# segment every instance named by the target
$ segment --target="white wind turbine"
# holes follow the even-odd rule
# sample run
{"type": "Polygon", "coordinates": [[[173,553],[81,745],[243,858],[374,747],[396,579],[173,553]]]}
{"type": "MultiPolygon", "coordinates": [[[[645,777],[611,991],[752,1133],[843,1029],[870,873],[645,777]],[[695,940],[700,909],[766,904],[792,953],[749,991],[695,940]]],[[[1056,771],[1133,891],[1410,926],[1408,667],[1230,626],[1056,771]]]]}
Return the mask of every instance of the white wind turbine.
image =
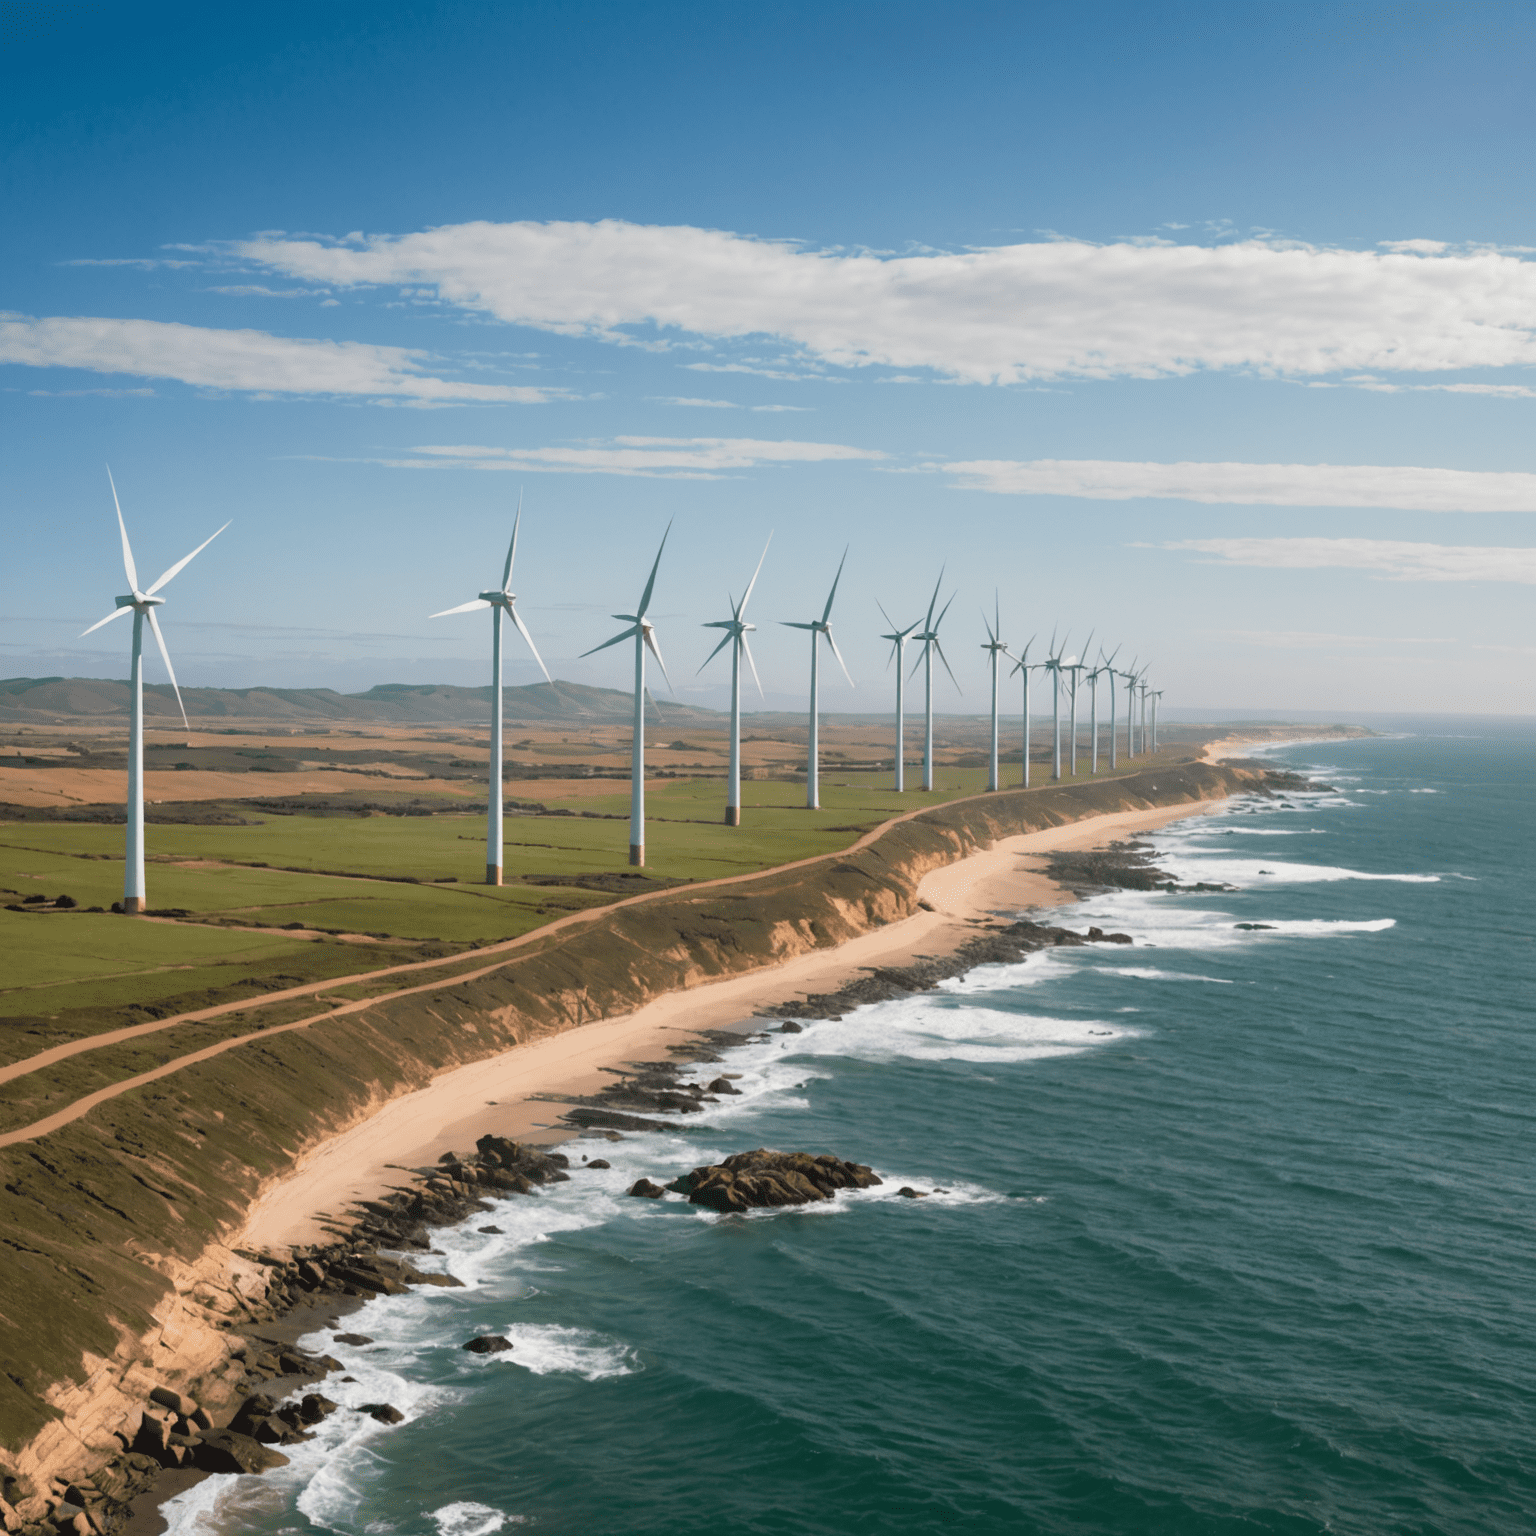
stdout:
{"type": "Polygon", "coordinates": [[[876,603],[892,631],[880,637],[892,642],[892,655],[896,668],[896,718],[894,790],[899,793],[904,791],[904,646],[923,621],[917,620],[904,629],[897,628],[881,604],[876,603]]]}
{"type": "Polygon", "coordinates": [[[1060,649],[1056,649],[1056,642],[1054,633],[1046,661],[1040,664],[1041,668],[1052,675],[1052,780],[1060,781],[1061,775],[1060,690],[1060,675],[1063,669],[1075,663],[1076,656],[1063,660],[1065,645],[1064,638],[1060,649]]]}
{"type": "Polygon", "coordinates": [[[631,638],[635,640],[634,720],[632,742],[632,783],[629,858],[630,866],[644,866],[644,740],[645,652],[648,648],[656,659],[670,688],[670,681],[654,635],[654,626],[645,616],[652,595],[661,557],[670,531],[669,523],[635,614],[612,615],[632,626],[582,655],[590,655],[631,638]]]}
{"type": "Polygon", "coordinates": [[[991,685],[990,741],[988,791],[997,791],[1000,787],[999,764],[998,717],[999,665],[1003,656],[1013,659],[1006,643],[1000,640],[1000,610],[999,599],[995,593],[994,621],[987,621],[983,609],[981,614],[990,639],[980,647],[989,652],[991,685]]]}
{"type": "MultiPolygon", "coordinates": [[[[1115,652],[1106,661],[1101,647],[1099,664],[1087,674],[1091,691],[1091,773],[1096,775],[1098,771],[1099,743],[1099,730],[1097,700],[1098,677],[1107,673],[1111,679],[1111,689],[1113,689],[1113,676],[1112,665],[1115,652]]],[[[1111,702],[1110,718],[1112,739],[1113,735],[1114,710],[1111,702]]],[[[1113,701],[1113,690],[1110,697],[1113,701]]]]}
{"type": "Polygon", "coordinates": [[[229,525],[229,521],[144,590],[139,589],[136,568],[110,468],[108,472],[120,532],[125,574],[130,593],[117,597],[115,610],[82,633],[82,638],[131,610],[134,615],[131,656],[131,701],[123,911],[129,914],[143,913],[145,906],[143,764],[144,719],[143,714],[142,636],[146,617],[166,666],[186,731],[191,731],[167,649],[154,609],[166,601],[156,594],[229,525]]]}
{"type": "MultiPolygon", "coordinates": [[[[1061,670],[1071,673],[1069,688],[1070,730],[1070,749],[1069,772],[1075,779],[1079,739],[1077,705],[1080,676],[1088,667],[1086,660],[1073,657],[1063,664],[1061,670]]],[[[1093,637],[1091,632],[1082,650],[1085,659],[1093,637]]]]}
{"type": "Polygon", "coordinates": [[[504,567],[502,587],[481,592],[475,599],[429,616],[435,618],[490,608],[493,612],[492,647],[492,714],[490,736],[489,782],[485,884],[501,886],[503,878],[503,776],[504,720],[502,639],[503,616],[508,617],[526,642],[546,681],[553,683],[530,634],[515,607],[516,596],[510,589],[521,517],[521,494],[504,567]]]}
{"type": "Polygon", "coordinates": [[[807,784],[807,809],[819,809],[819,643],[824,636],[851,686],[855,686],[831,633],[830,616],[847,554],[846,546],[820,619],[807,622],[781,621],[782,625],[809,631],[811,636],[811,657],[807,784]]]}
{"type": "Polygon", "coordinates": [[[925,671],[925,730],[922,788],[930,792],[934,787],[933,669],[932,660],[936,651],[958,692],[962,691],[942,651],[938,633],[942,621],[954,599],[953,595],[935,619],[934,608],[943,578],[943,569],[929,605],[923,628],[915,637],[923,643],[923,652],[918,664],[923,666],[925,671]]]}
{"type": "Polygon", "coordinates": [[[728,644],[732,644],[731,713],[727,799],[724,824],[739,827],[741,819],[740,774],[740,665],[744,655],[761,696],[764,696],[746,638],[747,633],[755,631],[756,626],[744,621],[743,615],[771,543],[771,534],[740,603],[728,598],[732,607],[732,617],[727,620],[707,622],[703,627],[717,627],[727,631],[720,642],[700,666],[699,673],[728,644]]]}
{"type": "Polygon", "coordinates": [[[1118,675],[1127,683],[1127,759],[1133,758],[1137,755],[1134,728],[1134,714],[1136,687],[1140,675],[1136,670],[1136,662],[1133,658],[1130,670],[1121,671],[1118,675]]]}
{"type": "Polygon", "coordinates": [[[1024,646],[1022,654],[1014,669],[1015,673],[1023,673],[1023,764],[1022,787],[1030,788],[1030,750],[1031,742],[1030,719],[1030,671],[1043,669],[1044,663],[1029,664],[1027,658],[1036,637],[1032,636],[1030,641],[1024,646]]]}
{"type": "Polygon", "coordinates": [[[1158,701],[1162,696],[1163,690],[1151,691],[1151,743],[1154,754],[1158,749],[1158,728],[1157,723],[1158,701]]]}

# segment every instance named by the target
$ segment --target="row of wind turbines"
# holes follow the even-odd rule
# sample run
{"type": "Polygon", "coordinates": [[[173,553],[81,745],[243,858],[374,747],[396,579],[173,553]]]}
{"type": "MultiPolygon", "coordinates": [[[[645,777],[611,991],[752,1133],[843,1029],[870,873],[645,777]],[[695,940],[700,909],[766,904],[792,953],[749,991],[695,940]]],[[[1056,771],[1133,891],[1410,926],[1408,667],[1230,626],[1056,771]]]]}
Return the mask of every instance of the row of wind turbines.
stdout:
{"type": "MultiPolygon", "coordinates": [[[[1030,787],[1031,673],[1044,671],[1051,677],[1052,780],[1063,777],[1062,710],[1064,692],[1068,711],[1068,775],[1077,776],[1079,747],[1078,698],[1080,681],[1088,681],[1090,705],[1090,774],[1100,772],[1099,680],[1109,679],[1108,754],[1110,770],[1118,768],[1117,679],[1125,683],[1127,757],[1157,748],[1157,705],[1162,693],[1148,684],[1146,667],[1115,668],[1116,652],[1106,657],[1101,647],[1095,662],[1066,653],[1066,639],[1053,638],[1043,661],[1029,662],[1033,637],[1016,658],[1001,636],[1000,607],[995,601],[993,619],[985,618],[991,685],[988,791],[1000,790],[999,709],[1001,671],[1008,661],[1022,681],[1023,726],[1022,787],[1030,787]]],[[[492,712],[487,837],[486,883],[500,885],[503,871],[502,748],[502,622],[504,613],[518,629],[546,680],[554,682],[515,606],[511,583],[521,517],[520,500],[503,570],[502,586],[430,617],[441,617],[492,608],[492,712]]],[[[894,789],[905,791],[905,647],[915,641],[922,649],[913,670],[924,670],[923,791],[934,789],[934,657],[960,689],[942,649],[939,630],[955,596],[937,607],[944,583],[942,570],[924,617],[901,629],[881,607],[896,669],[894,789]]],[[[640,868],[645,862],[645,747],[646,655],[649,651],[671,687],[653,622],[646,617],[670,531],[668,524],[635,611],[612,616],[629,626],[585,653],[584,657],[631,640],[635,649],[629,864],[640,868]]],[[[729,645],[731,658],[730,725],[725,824],[741,825],[741,701],[743,660],[763,695],[747,636],[757,629],[744,615],[771,545],[771,535],[739,601],[729,594],[730,617],[704,624],[726,632],[699,668],[700,673],[729,645]]],[[[851,687],[855,685],[833,635],[831,617],[847,556],[845,547],[819,618],[780,623],[810,634],[806,807],[819,810],[819,705],[821,645],[824,640],[851,687]]]]}
{"type": "MultiPolygon", "coordinates": [[[[1053,638],[1044,660],[1029,662],[1033,638],[1016,657],[1001,637],[1000,609],[986,623],[991,683],[989,791],[1001,789],[999,761],[999,699],[1002,670],[1011,660],[1013,676],[1022,676],[1024,730],[1022,786],[1030,787],[1031,673],[1046,671],[1051,679],[1052,779],[1063,778],[1062,709],[1064,693],[1068,711],[1068,775],[1076,777],[1079,750],[1078,697],[1080,680],[1088,681],[1090,700],[1090,774],[1099,772],[1101,734],[1098,707],[1098,679],[1107,677],[1109,689],[1109,767],[1118,767],[1116,679],[1125,683],[1126,755],[1157,749],[1157,691],[1149,686],[1146,667],[1115,668],[1115,652],[1090,663],[1053,638]]],[[[164,605],[163,588],[228,527],[228,522],[145,588],[141,588],[121,506],[108,469],[129,593],[117,596],[115,609],[82,633],[82,637],[132,612],[127,814],[123,911],[136,914],[145,911],[143,756],[143,633],[146,621],[162,657],[187,731],[190,727],[156,609],[164,605]]],[[[500,886],[503,874],[503,624],[512,623],[548,682],[554,682],[517,607],[512,583],[522,511],[520,498],[499,586],[430,617],[437,618],[486,609],[492,610],[492,698],[487,825],[486,883],[500,886]]],[[[944,580],[942,570],[923,618],[901,628],[881,608],[896,669],[894,789],[905,791],[905,662],[908,643],[922,647],[911,674],[924,673],[924,737],[922,789],[934,788],[933,662],[936,656],[958,688],[938,634],[955,596],[938,607],[944,580]]],[[[646,617],[670,531],[668,524],[634,613],[615,614],[627,627],[583,656],[632,640],[634,647],[634,700],[629,864],[644,865],[646,653],[652,654],[671,688],[652,620],[646,617]]],[[[768,553],[771,535],[740,600],[729,596],[730,616],[704,625],[725,632],[699,670],[730,646],[731,666],[730,742],[725,823],[741,824],[741,689],[743,660],[763,694],[747,638],[756,628],[744,615],[768,553]]],[[[806,806],[819,809],[819,699],[821,647],[824,640],[851,687],[855,685],[832,634],[831,616],[847,555],[845,548],[819,619],[781,622],[809,634],[811,653],[806,806]]]]}

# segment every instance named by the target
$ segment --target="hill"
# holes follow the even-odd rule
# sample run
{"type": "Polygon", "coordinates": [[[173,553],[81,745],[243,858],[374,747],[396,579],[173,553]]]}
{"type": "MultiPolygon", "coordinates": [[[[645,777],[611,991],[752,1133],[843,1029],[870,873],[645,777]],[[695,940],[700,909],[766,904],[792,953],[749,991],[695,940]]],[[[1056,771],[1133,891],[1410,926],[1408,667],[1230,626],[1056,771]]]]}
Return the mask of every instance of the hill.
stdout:
{"type": "MultiPolygon", "coordinates": [[[[184,688],[181,695],[189,718],[200,720],[219,717],[296,722],[347,720],[405,724],[489,721],[492,688],[466,688],[447,685],[381,684],[361,694],[342,694],[330,689],[238,689],[184,688]]],[[[128,716],[130,687],[126,681],[51,677],[0,679],[0,723],[51,724],[66,718],[128,716]]],[[[558,681],[505,688],[505,710],[509,720],[532,722],[581,721],[617,723],[631,718],[633,697],[627,692],[558,681]]],[[[669,724],[719,719],[719,712],[678,704],[662,697],[654,707],[669,724]]],[[[175,697],[169,684],[145,685],[145,716],[176,717],[175,697]]]]}

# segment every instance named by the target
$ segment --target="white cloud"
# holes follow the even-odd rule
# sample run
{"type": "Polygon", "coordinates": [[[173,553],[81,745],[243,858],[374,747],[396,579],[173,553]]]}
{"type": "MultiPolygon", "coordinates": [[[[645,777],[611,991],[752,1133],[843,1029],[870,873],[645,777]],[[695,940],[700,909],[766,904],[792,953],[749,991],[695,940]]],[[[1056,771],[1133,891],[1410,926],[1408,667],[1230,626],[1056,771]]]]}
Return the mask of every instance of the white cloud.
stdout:
{"type": "Polygon", "coordinates": [[[746,439],[621,436],[606,441],[569,447],[505,448],[464,445],[421,446],[411,451],[420,457],[377,460],[388,467],[422,469],[460,467],[496,471],[510,470],[567,473],[595,473],[660,478],[718,479],[726,473],[765,465],[881,459],[882,453],[838,444],[746,439]]]}
{"type": "Polygon", "coordinates": [[[685,407],[724,409],[741,409],[737,402],[692,397],[648,397],[655,402],[685,407]]]}
{"type": "Polygon", "coordinates": [[[275,289],[259,284],[211,286],[208,291],[230,296],[245,297],[268,297],[287,298],[320,296],[326,294],[329,290],[309,288],[275,289]]]}
{"type": "Polygon", "coordinates": [[[1427,543],[1357,539],[1301,538],[1233,538],[1176,541],[1153,545],[1131,546],[1206,554],[1227,565],[1296,569],[1342,568],[1370,571],[1388,579],[1423,581],[1494,581],[1536,585],[1536,548],[1446,546],[1427,543]]]}
{"type": "Polygon", "coordinates": [[[960,380],[1001,383],[1066,376],[1161,376],[1232,367],[1305,377],[1352,370],[1423,371],[1536,363],[1536,264],[1497,250],[1437,251],[1424,242],[1400,242],[1397,249],[1358,251],[1258,240],[1203,246],[1054,239],[957,253],[895,256],[819,251],[690,226],[657,227],[607,220],[596,223],[474,222],[399,235],[350,236],[338,243],[268,234],[233,246],[238,257],[290,276],[334,287],[376,285],[427,287],[444,301],[508,321],[562,333],[623,339],[626,327],[653,327],[709,338],[774,335],[835,366],[925,367],[960,380]]]}
{"type": "Polygon", "coordinates": [[[195,262],[173,259],[131,258],[79,258],[66,261],[61,265],[79,267],[123,267],[144,270],[152,270],[160,268],[181,269],[196,266],[195,262]]]}
{"type": "Polygon", "coordinates": [[[93,318],[33,318],[0,311],[0,362],[35,367],[63,367],[102,373],[173,379],[204,388],[277,394],[365,396],[419,403],[496,402],[536,403],[565,392],[532,387],[461,383],[423,373],[425,353],[408,349],[351,342],[286,338],[255,330],[219,330],[158,321],[93,318]]]}
{"type": "Polygon", "coordinates": [[[960,476],[960,487],[1002,493],[1054,495],[1111,500],[1142,498],[1176,499],[1201,503],[1389,508],[1433,512],[1536,512],[1536,473],[1497,471],[1466,471],[1426,467],[1065,460],[980,460],[926,465],[960,476]]]}

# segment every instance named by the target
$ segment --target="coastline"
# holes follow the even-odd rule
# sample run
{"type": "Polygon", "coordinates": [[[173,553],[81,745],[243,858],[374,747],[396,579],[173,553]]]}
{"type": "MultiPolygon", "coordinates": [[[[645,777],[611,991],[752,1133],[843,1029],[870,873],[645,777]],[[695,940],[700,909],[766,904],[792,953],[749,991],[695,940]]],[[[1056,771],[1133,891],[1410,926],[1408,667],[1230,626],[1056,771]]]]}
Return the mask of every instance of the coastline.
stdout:
{"type": "Polygon", "coordinates": [[[1109,813],[1009,837],[927,873],[918,885],[918,898],[927,908],[827,949],[818,949],[732,977],[660,995],[633,1012],[580,1026],[444,1072],[425,1087],[388,1101],[361,1122],[311,1148],[290,1171],[259,1194],[229,1248],[282,1255],[288,1248],[326,1241],[346,1209],[398,1185],[402,1168],[427,1165],[489,1133],[545,1146],[580,1134],[554,1121],[565,1099],[592,1093],[612,1080],[611,1069],[639,1061],[671,1059],[704,1031],[736,1027],[791,994],[832,991],[870,967],[900,965],[953,951],[994,915],[1068,906],[1077,899],[1037,867],[1050,852],[1091,850],[1187,816],[1209,813],[1225,803],[1219,800],[1109,813]]]}

